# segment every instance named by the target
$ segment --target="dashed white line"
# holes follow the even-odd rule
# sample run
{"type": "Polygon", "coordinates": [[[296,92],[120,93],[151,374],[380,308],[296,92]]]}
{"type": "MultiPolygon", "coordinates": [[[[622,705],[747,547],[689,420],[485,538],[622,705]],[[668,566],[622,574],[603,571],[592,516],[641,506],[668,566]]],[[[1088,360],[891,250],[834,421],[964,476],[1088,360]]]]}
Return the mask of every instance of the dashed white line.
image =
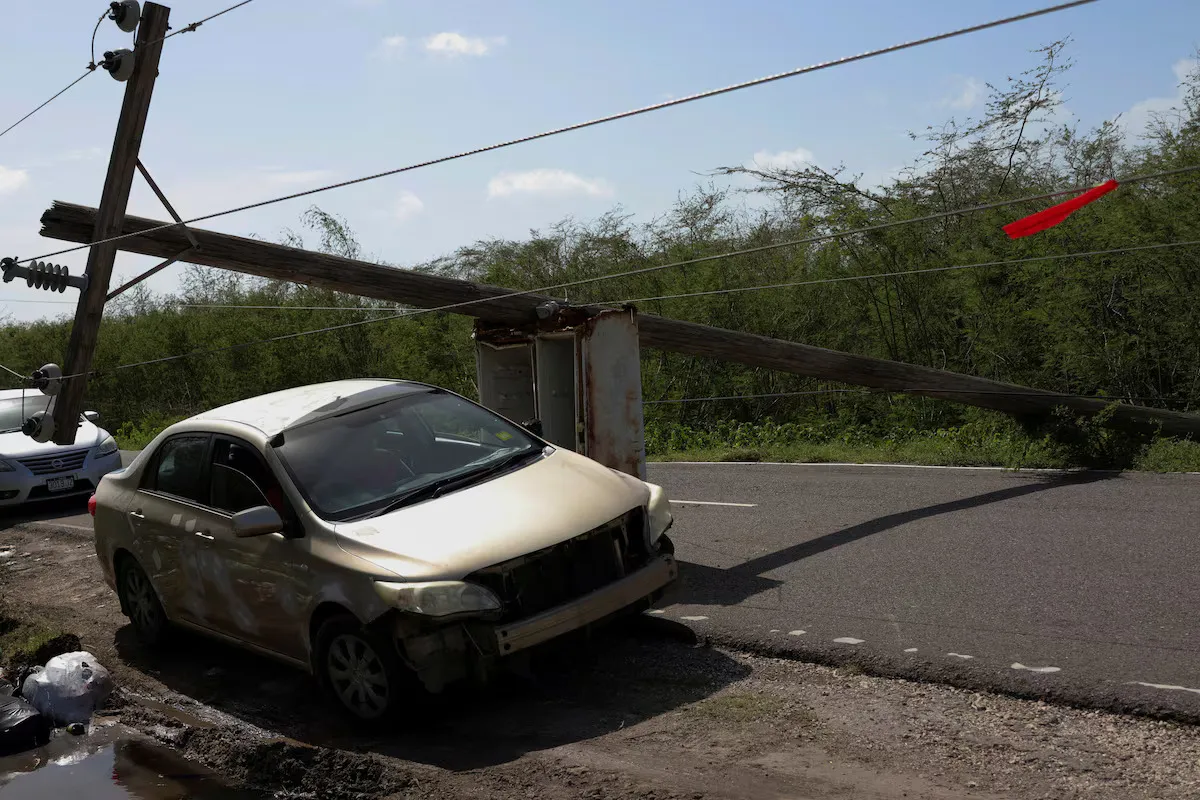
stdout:
{"type": "Polygon", "coordinates": [[[907,648],[902,652],[909,653],[913,653],[918,652],[918,648],[912,647],[914,648],[907,648]]]}
{"type": "Polygon", "coordinates": [[[678,500],[670,500],[670,504],[683,505],[714,506],[723,507],[729,507],[750,508],[757,507],[757,504],[728,502],[706,501],[678,500]]]}
{"type": "Polygon", "coordinates": [[[807,632],[804,630],[793,630],[788,632],[788,635],[793,636],[800,636],[805,634],[807,632]]]}
{"type": "Polygon", "coordinates": [[[1200,689],[1187,687],[1179,685],[1170,685],[1160,684],[1138,681],[1132,681],[1131,684],[1152,688],[1165,690],[1190,692],[1200,694],[1200,689]]]}
{"type": "Polygon", "coordinates": [[[769,633],[773,633],[772,634],[776,633],[780,633],[782,631],[779,629],[770,629],[769,633]]]}
{"type": "Polygon", "coordinates": [[[665,614],[665,611],[660,609],[651,609],[648,613],[652,615],[661,615],[665,614]]]}
{"type": "Polygon", "coordinates": [[[696,616],[683,616],[679,619],[686,621],[703,621],[708,619],[708,616],[698,615],[696,616]]]}
{"type": "Polygon", "coordinates": [[[862,644],[864,640],[851,637],[840,637],[833,640],[836,643],[855,645],[862,644]]]}
{"type": "Polygon", "coordinates": [[[949,657],[954,657],[965,660],[973,659],[975,656],[951,652],[946,654],[949,657]]]}
{"type": "Polygon", "coordinates": [[[1026,666],[1018,662],[1014,662],[1011,666],[1012,669],[1017,670],[1031,671],[1037,673],[1053,673],[1060,672],[1061,668],[1053,666],[1033,667],[1026,666]]]}

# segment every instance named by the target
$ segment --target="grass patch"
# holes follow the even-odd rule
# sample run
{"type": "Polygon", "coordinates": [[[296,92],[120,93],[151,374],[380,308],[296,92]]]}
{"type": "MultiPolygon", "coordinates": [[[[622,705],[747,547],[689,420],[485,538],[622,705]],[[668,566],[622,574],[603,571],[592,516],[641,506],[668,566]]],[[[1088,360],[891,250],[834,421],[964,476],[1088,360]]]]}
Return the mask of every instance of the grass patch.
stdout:
{"type": "Polygon", "coordinates": [[[1200,443],[1184,440],[1164,440],[1154,441],[1137,462],[1137,469],[1153,472],[1200,472],[1200,443]]]}
{"type": "Polygon", "coordinates": [[[914,464],[932,466],[985,466],[1032,469],[1113,468],[1154,472],[1200,472],[1200,443],[1162,438],[1147,442],[1121,436],[1096,425],[1071,427],[1061,423],[1053,431],[1029,432],[1010,421],[986,419],[934,430],[886,429],[828,424],[718,423],[710,429],[694,429],[682,426],[647,431],[648,459],[654,461],[914,464]]]}
{"type": "Polygon", "coordinates": [[[0,615],[0,665],[11,673],[19,672],[24,667],[45,664],[49,659],[64,653],[79,651],[82,645],[77,635],[40,620],[17,619],[9,616],[0,615]]]}

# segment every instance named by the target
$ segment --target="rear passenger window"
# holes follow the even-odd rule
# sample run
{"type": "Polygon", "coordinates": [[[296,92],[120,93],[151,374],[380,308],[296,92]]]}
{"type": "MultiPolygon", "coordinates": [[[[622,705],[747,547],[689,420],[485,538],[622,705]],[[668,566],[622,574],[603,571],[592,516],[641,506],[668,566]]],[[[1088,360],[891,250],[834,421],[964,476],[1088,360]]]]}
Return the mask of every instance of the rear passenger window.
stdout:
{"type": "Polygon", "coordinates": [[[154,490],[199,503],[204,503],[203,481],[206,463],[208,437],[204,435],[191,436],[185,435],[170,439],[163,444],[158,456],[153,486],[154,490]]]}

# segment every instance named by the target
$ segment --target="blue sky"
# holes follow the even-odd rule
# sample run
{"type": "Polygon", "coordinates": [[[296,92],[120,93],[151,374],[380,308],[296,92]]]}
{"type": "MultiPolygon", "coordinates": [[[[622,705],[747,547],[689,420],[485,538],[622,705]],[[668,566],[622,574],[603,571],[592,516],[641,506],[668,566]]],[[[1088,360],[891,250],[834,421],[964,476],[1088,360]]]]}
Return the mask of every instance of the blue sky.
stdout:
{"type": "MultiPolygon", "coordinates": [[[[687,94],[1050,5],[1052,0],[811,1],[611,0],[605,3],[360,0],[259,0],[166,43],[141,158],[185,218],[398,166],[687,94]]],[[[1065,92],[1066,110],[1085,127],[1123,113],[1133,128],[1177,97],[1177,72],[1200,43],[1200,4],[1192,0],[1102,0],[1091,5],[947,41],[206,223],[215,230],[275,238],[313,202],[348,219],[367,252],[401,265],[424,261],[484,237],[519,237],[569,215],[590,219],[618,205],[644,219],[666,210],[710,168],[766,159],[838,164],[877,180],[911,160],[919,148],[906,133],[982,110],[984,81],[996,83],[1035,64],[1031,49],[1070,34],[1076,63],[1065,92]]],[[[59,243],[38,237],[38,218],[52,200],[97,203],[124,86],[100,71],[0,140],[0,254],[27,257],[58,249],[59,243]]],[[[105,3],[60,0],[23,4],[20,18],[7,17],[0,129],[22,115],[83,71],[92,26],[105,3]]],[[[72,306],[14,301],[52,298],[16,282],[0,285],[0,313],[21,320],[68,312],[72,306]]],[[[232,0],[187,0],[172,4],[175,28],[228,6],[232,0]]],[[[166,219],[166,213],[137,178],[130,213],[166,219]]],[[[97,38],[98,51],[127,45],[130,38],[106,20],[97,38]]],[[[154,261],[120,253],[114,279],[131,276],[154,261]]],[[[174,289],[178,272],[169,268],[150,281],[159,290],[174,289]]],[[[57,259],[81,272],[84,252],[57,259]]]]}

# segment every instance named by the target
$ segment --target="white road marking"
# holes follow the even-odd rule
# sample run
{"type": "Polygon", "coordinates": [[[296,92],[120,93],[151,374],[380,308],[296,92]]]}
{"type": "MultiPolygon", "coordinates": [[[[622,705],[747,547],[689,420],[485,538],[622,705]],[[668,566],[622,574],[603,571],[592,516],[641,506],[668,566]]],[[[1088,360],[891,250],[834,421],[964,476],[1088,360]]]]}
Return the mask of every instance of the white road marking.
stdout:
{"type": "Polygon", "coordinates": [[[840,637],[833,640],[836,643],[855,645],[862,644],[864,640],[851,637],[840,637]]]}
{"type": "Polygon", "coordinates": [[[965,660],[973,659],[975,657],[970,655],[951,652],[946,654],[949,657],[954,657],[959,658],[965,660]]]}
{"type": "Polygon", "coordinates": [[[1190,692],[1200,694],[1200,689],[1187,687],[1178,685],[1170,685],[1160,684],[1138,681],[1132,681],[1131,684],[1165,690],[1190,692]]]}
{"type": "Polygon", "coordinates": [[[698,616],[682,616],[681,619],[685,621],[703,621],[708,619],[708,617],[700,615],[698,616]]]}
{"type": "Polygon", "coordinates": [[[652,615],[661,615],[665,613],[665,611],[660,609],[653,609],[648,612],[648,613],[652,615]]]}
{"type": "Polygon", "coordinates": [[[1061,668],[1052,666],[1036,667],[1029,667],[1015,661],[1011,666],[1012,669],[1029,671],[1037,673],[1053,673],[1061,671],[1061,668]]]}
{"type": "Polygon", "coordinates": [[[771,633],[777,633],[781,632],[780,629],[772,629],[768,632],[771,633]]]}
{"type": "Polygon", "coordinates": [[[757,507],[758,504],[726,502],[704,501],[678,500],[670,500],[669,503],[679,505],[689,505],[710,506],[729,507],[750,508],[757,507]]]}
{"type": "Polygon", "coordinates": [[[788,635],[793,636],[799,636],[803,635],[807,632],[803,630],[793,630],[788,632],[788,635]]]}
{"type": "Polygon", "coordinates": [[[918,648],[913,647],[915,648],[907,648],[902,652],[909,653],[913,653],[918,652],[918,648]]]}

